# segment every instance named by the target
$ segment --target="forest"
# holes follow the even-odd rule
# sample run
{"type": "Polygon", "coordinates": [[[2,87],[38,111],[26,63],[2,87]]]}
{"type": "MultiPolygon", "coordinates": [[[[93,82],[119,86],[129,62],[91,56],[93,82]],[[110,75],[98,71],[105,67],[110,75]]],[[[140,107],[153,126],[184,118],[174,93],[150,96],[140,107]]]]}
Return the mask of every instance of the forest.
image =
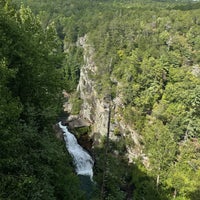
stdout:
{"type": "MultiPolygon", "coordinates": [[[[93,194],[89,198],[95,200],[105,199],[110,200],[199,200],[200,196],[200,2],[187,0],[83,0],[50,0],[46,1],[34,0],[0,0],[0,125],[0,199],[5,200],[41,200],[88,199],[80,187],[80,181],[74,171],[72,159],[66,150],[63,141],[58,140],[54,133],[53,125],[57,123],[64,100],[62,96],[63,88],[69,93],[75,93],[80,76],[80,70],[84,63],[83,50],[77,43],[79,38],[87,35],[88,41],[94,50],[94,61],[97,66],[97,72],[90,77],[96,84],[96,90],[100,98],[110,92],[112,99],[120,96],[123,106],[119,111],[120,115],[142,138],[141,144],[149,161],[148,166],[143,165],[142,160],[138,158],[129,163],[124,153],[128,144],[132,143],[125,138],[121,138],[120,143],[111,142],[107,157],[107,163],[106,176],[104,181],[104,152],[106,141],[99,147],[94,148],[94,155],[96,163],[94,167],[94,185],[93,194]],[[118,150],[119,156],[113,154],[114,149],[118,150]],[[108,92],[108,85],[112,88],[108,92]]],[[[80,103],[79,99],[74,99],[76,112],[78,107],[75,103],[80,103]]]]}

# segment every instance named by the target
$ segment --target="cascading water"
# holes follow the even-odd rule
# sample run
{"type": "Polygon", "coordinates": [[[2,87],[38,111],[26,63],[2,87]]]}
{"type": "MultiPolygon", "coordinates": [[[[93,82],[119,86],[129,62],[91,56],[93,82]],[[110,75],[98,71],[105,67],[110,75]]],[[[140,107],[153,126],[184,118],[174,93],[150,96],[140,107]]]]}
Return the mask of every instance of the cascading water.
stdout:
{"type": "Polygon", "coordinates": [[[90,155],[78,144],[77,140],[74,135],[69,132],[66,126],[63,126],[60,121],[59,124],[58,122],[59,126],[62,130],[63,131],[64,139],[65,140],[67,149],[70,154],[73,158],[74,164],[75,164],[76,172],[78,175],[90,176],[91,181],[92,180],[93,174],[93,169],[94,162],[90,155]]]}

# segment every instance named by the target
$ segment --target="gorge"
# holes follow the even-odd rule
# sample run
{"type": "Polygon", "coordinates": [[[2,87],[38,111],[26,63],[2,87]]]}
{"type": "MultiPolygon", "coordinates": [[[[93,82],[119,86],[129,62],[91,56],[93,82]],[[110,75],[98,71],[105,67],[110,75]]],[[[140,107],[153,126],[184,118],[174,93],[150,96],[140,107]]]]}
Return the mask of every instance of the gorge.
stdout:
{"type": "MultiPolygon", "coordinates": [[[[79,82],[77,88],[77,93],[79,94],[82,101],[79,114],[77,115],[76,120],[85,120],[89,122],[91,129],[90,137],[92,137],[94,141],[94,144],[101,144],[101,139],[107,135],[108,123],[109,118],[111,116],[110,133],[110,139],[117,142],[123,138],[129,138],[132,144],[126,146],[127,152],[125,152],[131,163],[134,158],[142,157],[144,163],[148,164],[147,157],[143,154],[142,147],[140,143],[141,137],[133,128],[125,122],[120,114],[119,109],[124,106],[122,100],[122,94],[119,92],[115,98],[111,100],[105,97],[111,95],[108,93],[103,94],[103,96],[99,94],[96,88],[98,83],[95,79],[95,77],[99,72],[96,64],[94,58],[95,50],[89,43],[87,35],[78,39],[77,45],[83,48],[84,65],[81,66],[80,73],[80,77],[79,82]],[[109,116],[109,104],[111,104],[112,115],[109,116]],[[117,134],[115,133],[117,130],[117,134]]],[[[70,108],[73,106],[69,106],[65,108],[70,114],[70,108]]]]}
{"type": "Polygon", "coordinates": [[[0,0],[0,148],[0,200],[83,200],[87,199],[96,200],[199,200],[200,194],[200,70],[200,3],[188,0],[83,0],[50,0],[46,1],[36,0],[0,0]],[[65,101],[65,112],[62,106],[65,101]],[[58,121],[62,122],[52,127],[58,121]]]}

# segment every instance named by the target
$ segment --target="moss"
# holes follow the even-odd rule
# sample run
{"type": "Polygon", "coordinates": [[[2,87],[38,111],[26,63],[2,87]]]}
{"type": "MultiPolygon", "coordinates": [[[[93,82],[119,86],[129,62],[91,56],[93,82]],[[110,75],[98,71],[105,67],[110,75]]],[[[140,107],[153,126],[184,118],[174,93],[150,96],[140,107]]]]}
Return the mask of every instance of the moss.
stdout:
{"type": "Polygon", "coordinates": [[[78,137],[82,136],[83,135],[87,134],[91,132],[91,127],[89,126],[84,127],[74,128],[73,132],[74,130],[74,132],[77,136],[78,137]]]}
{"type": "Polygon", "coordinates": [[[80,110],[81,110],[82,100],[79,95],[80,94],[76,93],[72,95],[70,99],[70,103],[72,103],[72,107],[71,114],[74,115],[79,114],[80,110]]]}
{"type": "Polygon", "coordinates": [[[119,128],[117,126],[114,130],[114,135],[117,136],[121,136],[121,133],[119,128]]]}

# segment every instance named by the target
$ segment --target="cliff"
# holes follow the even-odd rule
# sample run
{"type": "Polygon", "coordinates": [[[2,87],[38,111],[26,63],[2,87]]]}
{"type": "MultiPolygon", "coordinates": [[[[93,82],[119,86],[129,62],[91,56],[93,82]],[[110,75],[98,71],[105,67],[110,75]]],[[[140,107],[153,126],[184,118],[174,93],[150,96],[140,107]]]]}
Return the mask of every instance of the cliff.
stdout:
{"type": "MultiPolygon", "coordinates": [[[[118,110],[123,107],[122,99],[120,98],[120,94],[109,103],[106,97],[98,94],[95,88],[98,83],[98,80],[94,78],[96,73],[98,73],[97,67],[95,64],[93,57],[95,51],[89,43],[86,35],[85,37],[81,37],[77,43],[77,45],[81,46],[84,50],[84,64],[81,69],[80,74],[80,78],[77,90],[80,94],[80,97],[83,101],[80,112],[79,117],[80,118],[90,122],[92,131],[91,135],[94,139],[94,144],[96,145],[101,144],[102,138],[106,136],[107,132],[107,128],[109,113],[108,107],[111,102],[111,119],[110,136],[110,140],[116,142],[120,142],[121,140],[125,140],[126,147],[126,151],[129,162],[132,162],[134,158],[142,157],[142,158],[145,163],[145,157],[142,152],[141,139],[140,135],[134,130],[133,125],[126,124],[118,110]]],[[[120,83],[117,84],[120,85],[120,83]]]]}

